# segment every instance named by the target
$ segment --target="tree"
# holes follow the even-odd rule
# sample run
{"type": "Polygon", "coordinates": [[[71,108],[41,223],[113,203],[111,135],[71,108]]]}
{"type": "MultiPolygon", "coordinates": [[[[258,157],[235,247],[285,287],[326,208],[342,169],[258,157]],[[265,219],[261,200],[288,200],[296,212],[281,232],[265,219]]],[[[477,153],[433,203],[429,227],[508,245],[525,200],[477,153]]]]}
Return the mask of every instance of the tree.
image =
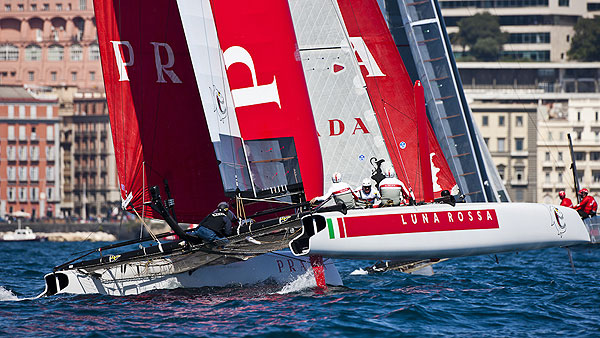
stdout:
{"type": "Polygon", "coordinates": [[[588,19],[580,18],[574,27],[575,33],[571,40],[571,46],[567,54],[570,59],[589,62],[594,61],[600,61],[600,17],[597,16],[592,19],[588,19]]]}
{"type": "Polygon", "coordinates": [[[461,19],[458,23],[459,32],[453,36],[452,42],[461,45],[464,52],[465,46],[468,46],[471,52],[471,55],[480,60],[491,61],[498,59],[503,45],[508,39],[508,35],[500,30],[500,26],[498,17],[494,16],[487,12],[475,14],[476,15],[461,19]]]}

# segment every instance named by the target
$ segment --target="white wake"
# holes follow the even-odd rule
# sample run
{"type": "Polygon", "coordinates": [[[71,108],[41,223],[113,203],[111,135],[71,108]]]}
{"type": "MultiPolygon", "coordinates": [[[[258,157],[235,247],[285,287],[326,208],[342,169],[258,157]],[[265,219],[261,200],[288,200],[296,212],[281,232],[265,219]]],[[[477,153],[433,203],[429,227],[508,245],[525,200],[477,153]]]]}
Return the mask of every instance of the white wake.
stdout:
{"type": "Polygon", "coordinates": [[[317,286],[315,278],[313,273],[310,269],[296,279],[283,286],[281,290],[276,293],[281,294],[286,294],[299,291],[310,288],[313,288],[317,286]]]}
{"type": "Polygon", "coordinates": [[[0,286],[0,301],[16,301],[20,299],[11,291],[7,289],[2,286],[0,286]]]}

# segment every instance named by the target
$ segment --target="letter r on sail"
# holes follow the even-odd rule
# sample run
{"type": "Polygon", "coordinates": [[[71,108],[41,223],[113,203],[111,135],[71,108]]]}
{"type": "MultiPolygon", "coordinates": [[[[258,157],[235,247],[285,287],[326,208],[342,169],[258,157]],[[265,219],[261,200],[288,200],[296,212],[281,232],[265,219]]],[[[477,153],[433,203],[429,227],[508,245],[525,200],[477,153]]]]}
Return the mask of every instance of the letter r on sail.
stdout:
{"type": "Polygon", "coordinates": [[[129,41],[110,41],[112,44],[118,71],[119,71],[119,81],[129,81],[128,75],[127,73],[126,66],[132,66],[134,63],[134,54],[133,49],[129,41]],[[125,63],[124,57],[121,52],[120,45],[127,47],[129,56],[129,60],[125,63]]]}
{"type": "Polygon", "coordinates": [[[173,66],[175,61],[173,52],[171,47],[166,43],[150,42],[154,47],[155,63],[157,74],[157,83],[164,83],[168,82],[164,78],[163,73],[169,77],[173,83],[182,83],[182,82],[172,69],[167,69],[173,66]],[[162,64],[162,61],[160,55],[160,47],[162,47],[166,50],[168,58],[166,64],[162,64]]]}
{"type": "Polygon", "coordinates": [[[232,46],[223,52],[223,56],[227,70],[232,64],[241,63],[247,66],[251,73],[253,86],[231,90],[232,95],[235,107],[238,107],[254,105],[272,102],[277,103],[280,108],[281,107],[275,75],[272,83],[264,85],[258,85],[257,80],[256,71],[252,57],[245,49],[239,46],[232,46]]]}

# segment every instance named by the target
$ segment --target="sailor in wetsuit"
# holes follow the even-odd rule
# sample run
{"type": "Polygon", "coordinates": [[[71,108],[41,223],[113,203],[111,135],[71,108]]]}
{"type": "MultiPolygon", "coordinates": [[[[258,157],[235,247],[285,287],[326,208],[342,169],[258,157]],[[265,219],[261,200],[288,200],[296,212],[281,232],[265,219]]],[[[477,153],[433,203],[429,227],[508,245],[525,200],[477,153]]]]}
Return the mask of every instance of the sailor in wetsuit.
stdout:
{"type": "Polygon", "coordinates": [[[344,203],[348,209],[355,207],[355,201],[356,197],[354,194],[350,185],[346,183],[341,181],[342,175],[337,172],[332,175],[332,181],[333,183],[326,194],[322,196],[316,197],[311,200],[311,204],[315,204],[317,202],[321,202],[326,200],[333,196],[334,201],[336,204],[340,203],[344,203]]]}
{"type": "Polygon", "coordinates": [[[199,225],[191,234],[196,236],[211,244],[227,244],[229,241],[224,237],[232,235],[232,222],[237,221],[237,217],[229,210],[229,206],[227,202],[220,202],[215,210],[201,221],[199,225]]]}
{"type": "Polygon", "coordinates": [[[382,205],[385,206],[394,206],[402,204],[408,204],[410,195],[403,182],[399,180],[396,176],[394,169],[390,167],[384,171],[386,178],[382,180],[379,184],[380,191],[381,195],[382,205]]]}

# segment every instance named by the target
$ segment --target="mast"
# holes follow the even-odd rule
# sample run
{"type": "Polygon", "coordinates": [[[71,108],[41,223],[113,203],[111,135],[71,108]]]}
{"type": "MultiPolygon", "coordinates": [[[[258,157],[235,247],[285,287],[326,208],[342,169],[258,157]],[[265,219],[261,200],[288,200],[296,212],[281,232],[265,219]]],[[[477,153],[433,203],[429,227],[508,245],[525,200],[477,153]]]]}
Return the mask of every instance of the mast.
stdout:
{"type": "Polygon", "coordinates": [[[575,194],[577,198],[578,203],[582,202],[581,201],[581,197],[579,194],[580,187],[578,177],[576,165],[576,161],[573,148],[571,136],[569,132],[567,135],[569,144],[569,148],[572,161],[571,166],[572,171],[574,179],[574,184],[575,194]]]}

